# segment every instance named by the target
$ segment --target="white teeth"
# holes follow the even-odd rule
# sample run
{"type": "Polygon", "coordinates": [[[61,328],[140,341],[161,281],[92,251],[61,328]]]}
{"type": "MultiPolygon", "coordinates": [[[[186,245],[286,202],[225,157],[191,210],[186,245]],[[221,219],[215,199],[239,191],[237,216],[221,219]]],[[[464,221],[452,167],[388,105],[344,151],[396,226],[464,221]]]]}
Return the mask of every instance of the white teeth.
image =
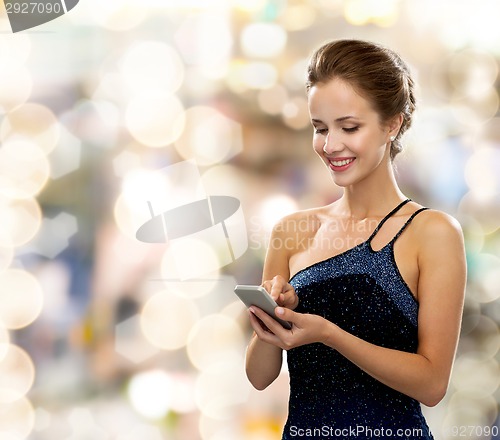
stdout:
{"type": "Polygon", "coordinates": [[[348,160],[336,161],[331,161],[331,162],[333,165],[338,167],[346,165],[352,162],[355,159],[346,159],[348,160]]]}

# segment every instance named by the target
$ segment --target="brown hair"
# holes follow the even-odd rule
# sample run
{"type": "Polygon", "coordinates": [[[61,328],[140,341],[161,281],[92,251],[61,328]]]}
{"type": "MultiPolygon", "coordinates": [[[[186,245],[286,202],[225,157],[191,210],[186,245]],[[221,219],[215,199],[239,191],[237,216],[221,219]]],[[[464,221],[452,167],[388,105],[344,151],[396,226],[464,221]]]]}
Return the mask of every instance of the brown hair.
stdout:
{"type": "Polygon", "coordinates": [[[357,92],[371,103],[374,109],[378,114],[383,125],[399,114],[403,115],[403,122],[395,140],[391,144],[390,155],[392,160],[402,149],[400,138],[405,131],[410,127],[412,114],[415,109],[416,103],[414,92],[414,84],[408,67],[398,54],[387,48],[371,42],[359,40],[338,40],[325,44],[315,51],[310,61],[307,72],[306,91],[318,83],[325,83],[334,78],[338,78],[350,84],[357,92]]]}

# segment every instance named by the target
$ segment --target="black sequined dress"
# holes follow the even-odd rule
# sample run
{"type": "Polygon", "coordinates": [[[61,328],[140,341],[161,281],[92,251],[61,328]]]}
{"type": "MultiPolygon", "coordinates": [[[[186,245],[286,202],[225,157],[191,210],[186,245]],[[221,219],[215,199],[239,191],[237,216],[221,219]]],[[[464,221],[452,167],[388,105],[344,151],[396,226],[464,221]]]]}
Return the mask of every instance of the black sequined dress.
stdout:
{"type": "MultiPolygon", "coordinates": [[[[363,371],[335,350],[321,343],[315,343],[291,349],[286,353],[290,378],[290,395],[288,419],[283,432],[282,440],[305,439],[433,439],[423,415],[418,401],[381,383],[363,371]]],[[[407,203],[409,199],[401,203],[382,220],[368,240],[342,253],[307,267],[293,276],[290,281],[300,299],[296,312],[316,314],[324,317],[348,332],[366,341],[384,347],[409,352],[416,352],[418,343],[417,324],[418,304],[396,266],[394,255],[394,243],[417,214],[427,208],[422,208],[413,213],[392,240],[380,250],[374,251],[371,246],[371,241],[385,221],[407,203]]]]}

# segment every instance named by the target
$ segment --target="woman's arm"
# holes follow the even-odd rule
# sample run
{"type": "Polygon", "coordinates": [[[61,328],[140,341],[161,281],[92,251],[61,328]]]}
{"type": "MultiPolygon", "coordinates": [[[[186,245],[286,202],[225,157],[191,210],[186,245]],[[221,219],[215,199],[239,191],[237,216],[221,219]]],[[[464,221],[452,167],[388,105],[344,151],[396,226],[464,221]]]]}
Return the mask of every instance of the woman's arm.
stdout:
{"type": "MultiPolygon", "coordinates": [[[[287,241],[285,224],[287,220],[283,218],[273,229],[266,256],[263,271],[262,284],[278,304],[289,307],[296,296],[292,286],[288,285],[289,273],[289,250],[286,245],[287,241]]],[[[260,340],[254,333],[247,349],[246,358],[246,375],[254,387],[260,390],[264,389],[276,379],[281,371],[282,361],[282,349],[275,345],[260,340]]],[[[250,316],[252,328],[262,329],[260,324],[251,313],[250,316]]]]}
{"type": "Polygon", "coordinates": [[[276,312],[284,319],[293,323],[292,330],[288,331],[280,328],[255,309],[254,313],[263,320],[273,333],[258,333],[259,337],[268,342],[286,349],[312,342],[322,342],[335,349],[363,370],[381,382],[430,406],[436,405],[443,397],[447,388],[455,354],[460,328],[466,277],[465,257],[462,233],[458,223],[447,215],[437,212],[429,212],[421,221],[417,231],[419,238],[418,262],[419,270],[418,295],[419,301],[418,335],[419,341],[417,353],[409,353],[377,346],[348,333],[332,323],[316,315],[299,314],[287,309],[277,308],[276,312]]]}

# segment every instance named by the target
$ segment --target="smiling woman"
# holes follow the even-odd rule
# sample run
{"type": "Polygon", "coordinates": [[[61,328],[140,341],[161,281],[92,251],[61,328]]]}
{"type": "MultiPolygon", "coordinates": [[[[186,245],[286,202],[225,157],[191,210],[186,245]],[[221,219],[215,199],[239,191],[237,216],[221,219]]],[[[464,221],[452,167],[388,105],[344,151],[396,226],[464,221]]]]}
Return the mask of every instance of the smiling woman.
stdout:
{"type": "Polygon", "coordinates": [[[442,399],[447,389],[459,334],[466,276],[463,238],[459,224],[446,214],[423,207],[407,198],[399,188],[394,175],[393,159],[401,149],[401,136],[409,128],[415,105],[412,82],[408,69],[399,56],[390,50],[369,42],[354,40],[342,40],[326,44],[316,51],[309,64],[307,85],[309,110],[314,131],[313,149],[327,167],[335,184],[343,188],[343,197],[329,205],[294,213],[279,221],[273,230],[263,270],[263,285],[279,305],[274,313],[293,324],[290,330],[284,329],[258,307],[250,307],[250,322],[255,332],[247,351],[247,377],[256,388],[263,389],[275,380],[281,370],[282,350],[286,350],[290,381],[289,415],[283,433],[283,440],[295,437],[299,431],[308,439],[323,427],[334,427],[321,437],[367,439],[376,436],[409,439],[433,439],[419,404],[434,406],[442,399]]]}

